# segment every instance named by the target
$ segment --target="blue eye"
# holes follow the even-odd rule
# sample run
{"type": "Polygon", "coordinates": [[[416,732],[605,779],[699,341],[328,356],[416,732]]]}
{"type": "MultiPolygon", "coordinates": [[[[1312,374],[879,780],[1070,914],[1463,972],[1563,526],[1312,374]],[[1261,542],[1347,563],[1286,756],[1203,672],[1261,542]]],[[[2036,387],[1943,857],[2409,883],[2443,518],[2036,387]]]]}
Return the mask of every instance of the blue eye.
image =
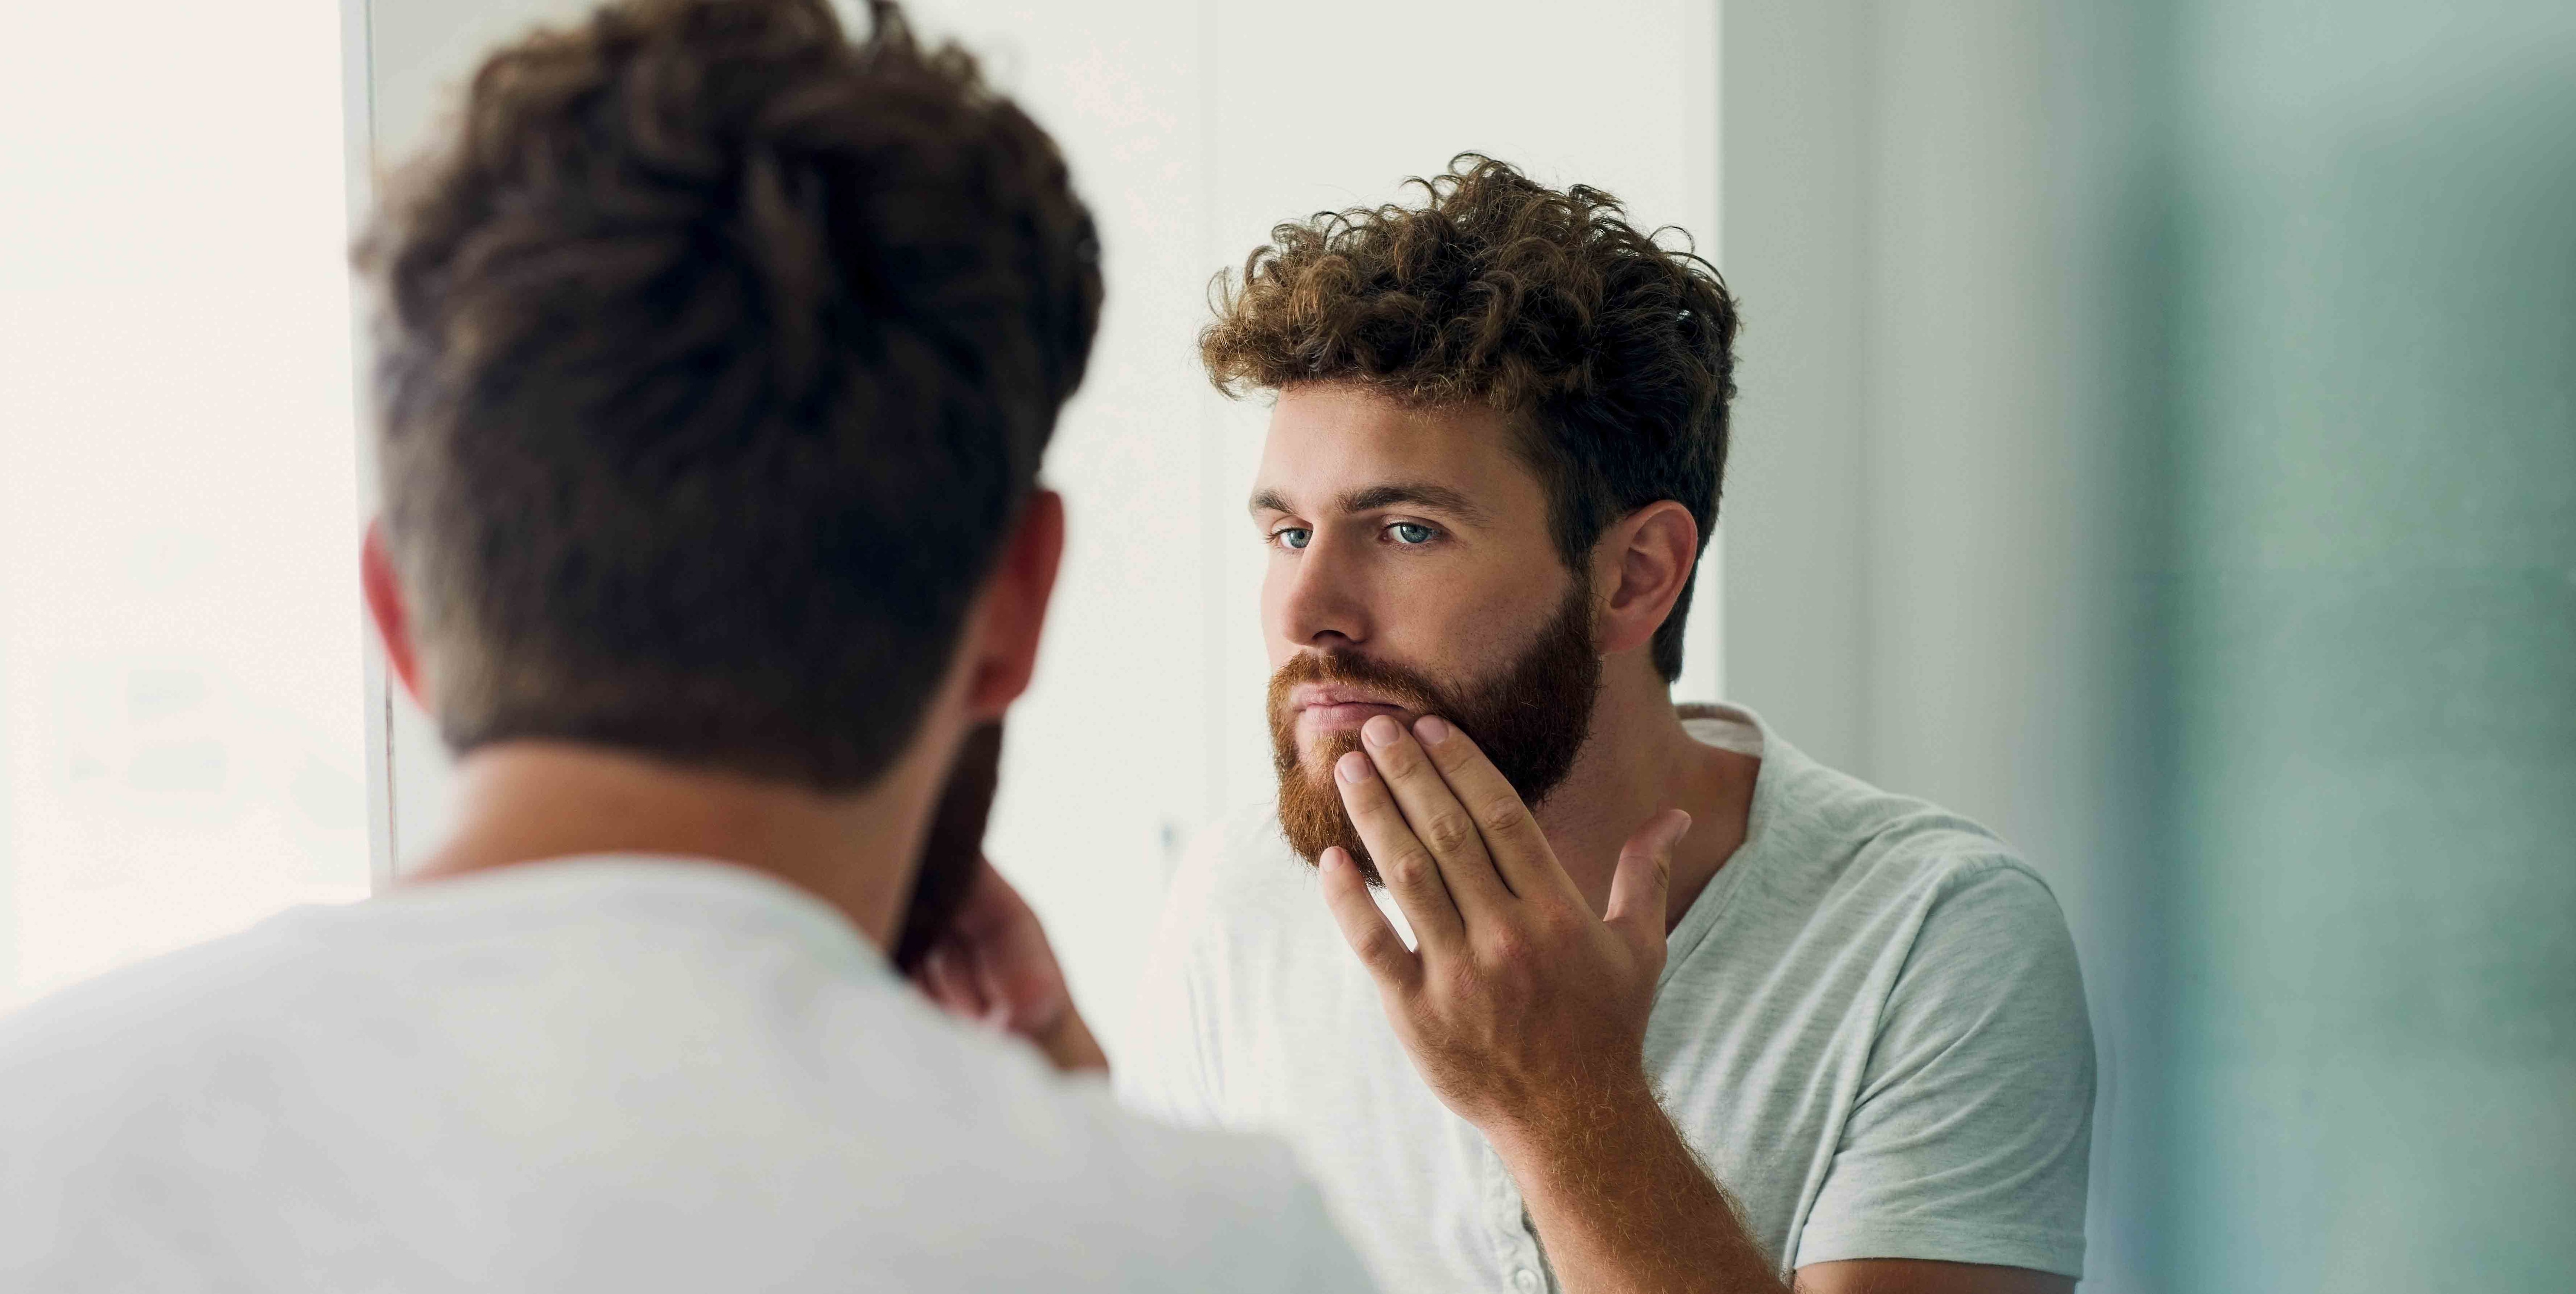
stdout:
{"type": "Polygon", "coordinates": [[[1435,537],[1436,532],[1430,527],[1419,523],[1398,522],[1388,527],[1399,543],[1410,546],[1425,544],[1435,537]]]}
{"type": "Polygon", "coordinates": [[[1293,550],[1301,550],[1311,542],[1311,531],[1304,528],[1286,527],[1273,532],[1272,539],[1283,547],[1293,550]]]}

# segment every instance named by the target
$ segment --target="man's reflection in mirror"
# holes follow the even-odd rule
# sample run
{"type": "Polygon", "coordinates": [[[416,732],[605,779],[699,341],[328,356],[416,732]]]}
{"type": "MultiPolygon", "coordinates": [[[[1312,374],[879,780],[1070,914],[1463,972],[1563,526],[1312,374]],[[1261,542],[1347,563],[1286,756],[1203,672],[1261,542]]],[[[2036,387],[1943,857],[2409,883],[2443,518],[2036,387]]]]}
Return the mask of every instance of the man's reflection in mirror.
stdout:
{"type": "Polygon", "coordinates": [[[1261,606],[1278,797],[1206,834],[1181,869],[1159,934],[1121,1087],[1131,1103],[1183,1121],[1278,1130],[1296,1144],[1384,1284],[1396,1290],[1567,1289],[2067,1290],[2081,1267],[2094,1055],[2074,951],[2053,895],[2010,847],[1974,823],[1820,765],[1744,708],[1674,705],[1695,568],[1719,517],[1739,312],[1720,276],[1675,234],[1637,228],[1607,192],[1544,187],[1504,163],[1464,154],[1405,203],[1285,223],[1228,278],[1201,348],[1210,378],[1231,394],[1275,399],[1249,513],[1267,561],[1261,606]]]}

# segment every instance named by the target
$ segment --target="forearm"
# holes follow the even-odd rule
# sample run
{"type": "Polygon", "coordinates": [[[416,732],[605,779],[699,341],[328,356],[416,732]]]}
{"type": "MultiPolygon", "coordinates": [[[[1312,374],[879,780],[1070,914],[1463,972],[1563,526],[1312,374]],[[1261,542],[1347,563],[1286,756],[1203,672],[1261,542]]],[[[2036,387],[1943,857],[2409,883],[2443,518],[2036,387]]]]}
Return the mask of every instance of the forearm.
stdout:
{"type": "Polygon", "coordinates": [[[1572,1294],[1786,1294],[1787,1290],[1722,1193],[1641,1080],[1632,1089],[1501,1132],[1494,1145],[1523,1191],[1525,1203],[1561,1285],[1572,1294]]]}

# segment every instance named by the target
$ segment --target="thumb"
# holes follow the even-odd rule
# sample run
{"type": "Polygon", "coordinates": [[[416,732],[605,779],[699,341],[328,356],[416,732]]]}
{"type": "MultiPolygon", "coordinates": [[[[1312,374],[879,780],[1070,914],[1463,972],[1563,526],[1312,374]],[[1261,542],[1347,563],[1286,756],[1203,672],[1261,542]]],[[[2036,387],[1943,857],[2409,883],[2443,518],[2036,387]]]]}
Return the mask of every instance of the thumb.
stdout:
{"type": "Polygon", "coordinates": [[[1641,952],[1661,952],[1666,937],[1666,915],[1673,850],[1692,824],[1690,816],[1680,809],[1669,809],[1651,818],[1624,844],[1614,872],[1604,921],[1641,952]]]}

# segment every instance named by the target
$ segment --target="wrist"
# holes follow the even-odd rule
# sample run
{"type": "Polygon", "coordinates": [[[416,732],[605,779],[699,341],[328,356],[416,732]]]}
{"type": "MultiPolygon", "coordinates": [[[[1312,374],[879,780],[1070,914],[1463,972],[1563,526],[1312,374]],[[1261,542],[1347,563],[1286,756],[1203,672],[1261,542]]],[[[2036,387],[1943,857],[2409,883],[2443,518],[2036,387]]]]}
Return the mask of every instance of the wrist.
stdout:
{"type": "Polygon", "coordinates": [[[1614,1142],[1618,1130],[1636,1126],[1641,1119],[1662,1122],[1665,1117],[1653,1087],[1641,1069],[1600,1077],[1599,1081],[1563,1084],[1536,1098],[1481,1121],[1479,1126],[1498,1155],[1516,1170],[1525,1167],[1539,1168],[1569,1153],[1582,1154],[1614,1142]]]}

